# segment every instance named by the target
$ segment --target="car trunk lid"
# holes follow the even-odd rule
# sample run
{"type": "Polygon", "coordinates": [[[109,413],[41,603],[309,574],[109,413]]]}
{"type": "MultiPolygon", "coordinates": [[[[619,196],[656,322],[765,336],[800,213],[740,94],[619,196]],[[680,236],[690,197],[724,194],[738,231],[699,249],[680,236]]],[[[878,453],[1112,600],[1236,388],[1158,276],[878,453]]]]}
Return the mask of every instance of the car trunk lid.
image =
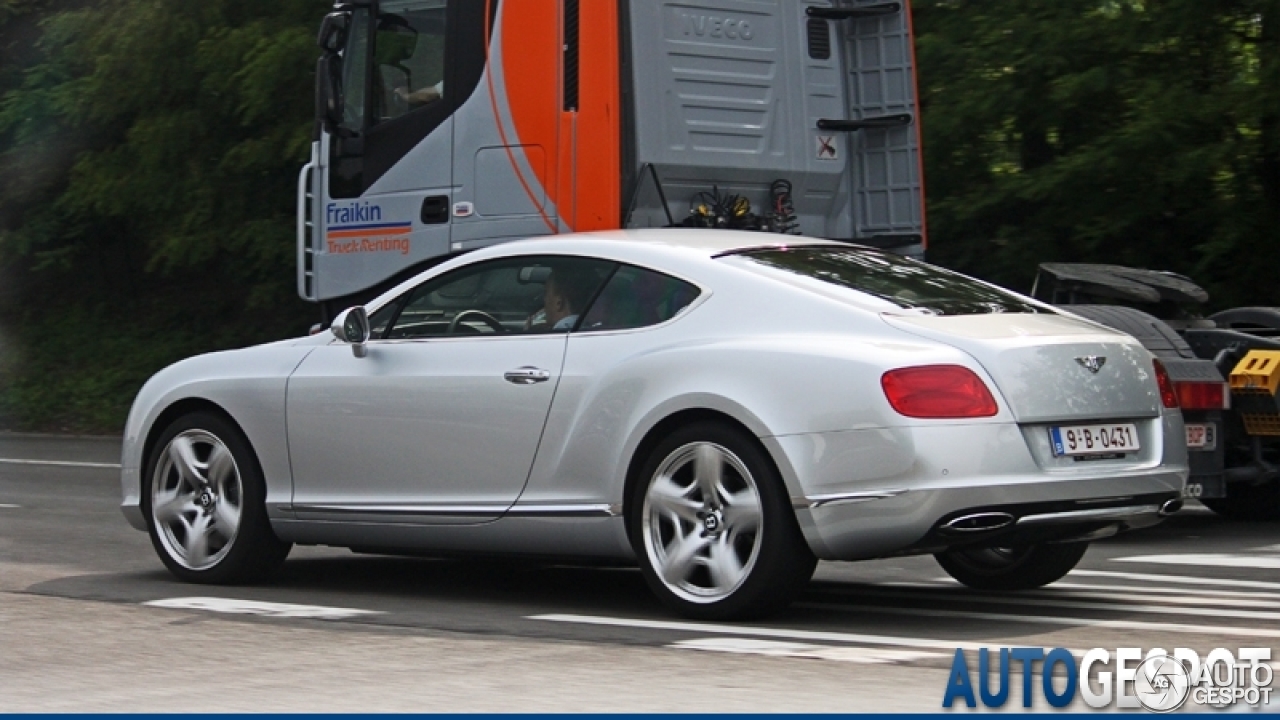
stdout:
{"type": "Polygon", "coordinates": [[[1150,354],[1139,344],[1126,336],[1074,318],[1053,314],[999,314],[938,316],[905,312],[882,313],[883,319],[893,327],[956,347],[974,357],[991,376],[1018,422],[1027,423],[1149,418],[1159,416],[1161,403],[1150,354]]]}

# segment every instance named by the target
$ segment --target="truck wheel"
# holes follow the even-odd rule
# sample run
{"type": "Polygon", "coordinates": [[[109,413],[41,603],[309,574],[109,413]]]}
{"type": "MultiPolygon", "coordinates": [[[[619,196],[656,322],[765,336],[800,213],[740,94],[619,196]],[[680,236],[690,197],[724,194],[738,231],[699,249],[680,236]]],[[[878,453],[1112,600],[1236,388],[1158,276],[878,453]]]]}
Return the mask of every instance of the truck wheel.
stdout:
{"type": "Polygon", "coordinates": [[[981,590],[1022,590],[1040,587],[1059,580],[1076,566],[1087,550],[1088,542],[1059,544],[1039,544],[1015,547],[970,548],[954,550],[936,554],[935,559],[948,574],[968,587],[981,590]]]}
{"type": "Polygon", "coordinates": [[[1280,482],[1273,480],[1257,487],[1246,483],[1228,483],[1226,491],[1226,498],[1203,499],[1199,501],[1214,512],[1228,518],[1247,521],[1271,521],[1280,520],[1280,482]]]}
{"type": "Polygon", "coordinates": [[[653,592],[667,605],[687,617],[708,620],[723,620],[759,617],[783,609],[809,581],[817,562],[805,541],[774,464],[754,438],[722,423],[700,422],[682,428],[660,442],[644,464],[628,503],[630,537],[645,577],[653,592]]]}
{"type": "Polygon", "coordinates": [[[265,510],[265,484],[257,459],[241,432],[225,418],[201,411],[180,418],[163,431],[146,462],[142,503],[152,543],[164,564],[176,577],[189,582],[224,584],[255,580],[280,567],[292,546],[277,539],[270,526],[265,510]]]}

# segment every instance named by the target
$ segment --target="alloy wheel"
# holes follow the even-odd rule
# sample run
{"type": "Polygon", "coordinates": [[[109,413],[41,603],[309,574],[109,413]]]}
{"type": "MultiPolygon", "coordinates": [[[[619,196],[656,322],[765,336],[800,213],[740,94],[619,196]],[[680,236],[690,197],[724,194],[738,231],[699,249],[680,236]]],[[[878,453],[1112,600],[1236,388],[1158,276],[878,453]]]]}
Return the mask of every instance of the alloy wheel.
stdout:
{"type": "Polygon", "coordinates": [[[151,485],[151,512],[159,541],[171,558],[184,568],[198,571],[216,566],[230,551],[239,532],[244,506],[243,482],[240,471],[230,450],[222,440],[207,431],[192,429],[180,433],[172,438],[156,462],[151,485]]]}
{"type": "Polygon", "coordinates": [[[761,499],[756,480],[743,462],[725,447],[711,442],[695,442],[678,447],[666,457],[652,476],[646,493],[641,517],[644,548],[657,575],[670,591],[687,601],[695,603],[713,603],[732,595],[750,575],[759,555],[763,537],[761,499]]]}

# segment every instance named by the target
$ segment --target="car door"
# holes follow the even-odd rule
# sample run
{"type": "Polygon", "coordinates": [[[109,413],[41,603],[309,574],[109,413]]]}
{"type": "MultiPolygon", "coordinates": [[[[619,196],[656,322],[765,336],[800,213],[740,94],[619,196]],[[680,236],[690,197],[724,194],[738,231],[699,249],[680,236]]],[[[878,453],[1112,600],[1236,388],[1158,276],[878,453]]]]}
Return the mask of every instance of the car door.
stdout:
{"type": "Polygon", "coordinates": [[[593,293],[613,269],[609,262],[527,257],[484,262],[456,269],[424,283],[372,314],[373,335],[364,357],[356,357],[349,345],[336,342],[316,350],[297,369],[289,381],[287,422],[294,481],[293,507],[299,519],[435,524],[484,522],[500,516],[518,497],[526,481],[558,382],[571,322],[544,323],[549,286],[575,273],[585,279],[576,285],[579,293],[593,293]]]}

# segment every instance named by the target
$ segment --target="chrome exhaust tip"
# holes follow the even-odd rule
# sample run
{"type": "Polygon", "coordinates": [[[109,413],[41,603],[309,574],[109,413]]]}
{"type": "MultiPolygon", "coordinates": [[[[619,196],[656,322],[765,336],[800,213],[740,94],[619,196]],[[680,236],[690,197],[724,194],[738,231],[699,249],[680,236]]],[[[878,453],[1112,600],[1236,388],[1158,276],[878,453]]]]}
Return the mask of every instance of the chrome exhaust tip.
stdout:
{"type": "Polygon", "coordinates": [[[987,532],[1004,528],[1014,524],[1016,519],[1013,515],[1003,512],[987,512],[962,516],[946,522],[939,529],[943,531],[964,534],[987,532]]]}
{"type": "Polygon", "coordinates": [[[1158,514],[1162,517],[1166,517],[1172,515],[1182,509],[1184,502],[1180,499],[1172,499],[1165,502],[1160,508],[1158,514]]]}

